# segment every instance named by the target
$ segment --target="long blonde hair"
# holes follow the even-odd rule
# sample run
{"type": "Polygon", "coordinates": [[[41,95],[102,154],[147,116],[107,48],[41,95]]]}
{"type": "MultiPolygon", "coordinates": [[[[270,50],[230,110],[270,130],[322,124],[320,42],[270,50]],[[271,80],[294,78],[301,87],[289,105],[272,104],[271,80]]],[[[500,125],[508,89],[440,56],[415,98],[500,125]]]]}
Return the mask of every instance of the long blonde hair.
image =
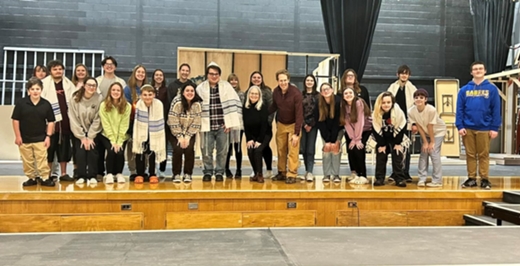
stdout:
{"type": "Polygon", "coordinates": [[[139,64],[134,67],[131,75],[128,81],[128,85],[130,89],[132,102],[136,102],[138,100],[137,89],[137,80],[135,76],[137,71],[139,68],[143,68],[145,75],[144,79],[141,85],[142,86],[146,84],[147,82],[146,68],[143,65],[139,64]]]}
{"type": "Polygon", "coordinates": [[[257,103],[256,104],[256,108],[257,110],[261,110],[263,103],[262,96],[262,92],[259,86],[253,85],[247,91],[245,106],[245,108],[249,109],[251,104],[250,101],[250,94],[253,89],[255,89],[258,91],[259,95],[259,99],[257,103]]]}
{"type": "Polygon", "coordinates": [[[382,101],[384,97],[391,97],[392,105],[392,109],[395,103],[395,98],[393,94],[390,92],[386,91],[382,93],[381,93],[376,100],[374,106],[373,116],[372,118],[375,124],[381,124],[382,122],[382,117],[385,112],[382,109],[382,101]]]}

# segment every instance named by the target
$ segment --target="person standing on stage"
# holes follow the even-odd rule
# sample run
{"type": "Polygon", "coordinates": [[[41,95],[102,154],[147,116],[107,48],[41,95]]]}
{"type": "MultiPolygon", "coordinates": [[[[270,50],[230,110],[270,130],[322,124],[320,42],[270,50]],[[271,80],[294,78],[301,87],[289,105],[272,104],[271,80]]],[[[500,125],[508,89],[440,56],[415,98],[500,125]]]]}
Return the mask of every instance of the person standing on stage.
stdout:
{"type": "Polygon", "coordinates": [[[230,130],[239,130],[243,129],[242,116],[242,106],[239,97],[229,82],[221,79],[221,69],[215,62],[211,62],[206,69],[206,74],[207,80],[198,85],[196,89],[197,94],[202,98],[201,131],[201,145],[204,165],[203,174],[203,182],[210,182],[214,173],[216,182],[220,182],[224,181],[225,163],[229,148],[229,143],[235,143],[239,142],[238,138],[230,139],[229,134],[230,130]],[[213,152],[216,148],[216,164],[214,167],[213,156],[213,152]]]}
{"type": "Polygon", "coordinates": [[[15,143],[19,148],[23,164],[24,174],[28,177],[27,181],[23,182],[23,186],[32,186],[37,185],[38,176],[41,180],[41,186],[55,186],[55,182],[50,177],[50,164],[47,163],[47,150],[50,145],[50,138],[53,134],[55,117],[50,103],[46,100],[40,97],[42,91],[43,85],[40,79],[33,77],[26,84],[28,95],[16,102],[12,115],[12,123],[15,136],[15,143]]]}
{"type": "Polygon", "coordinates": [[[499,91],[497,87],[484,78],[487,71],[483,62],[478,61],[471,64],[471,74],[473,78],[470,82],[459,90],[457,101],[456,121],[455,123],[459,133],[462,137],[466,153],[468,179],[462,184],[462,188],[473,187],[477,186],[476,175],[477,177],[477,164],[481,180],[480,187],[486,189],[491,189],[491,183],[489,180],[489,157],[490,141],[498,136],[498,131],[502,123],[501,114],[501,105],[499,91]]]}
{"type": "MultiPolygon", "coordinates": [[[[230,163],[230,159],[234,148],[235,154],[236,166],[235,179],[242,179],[242,173],[241,169],[243,156],[242,153],[242,138],[244,131],[242,130],[234,130],[230,132],[230,138],[234,139],[238,138],[239,142],[234,143],[230,143],[226,161],[226,178],[233,178],[233,174],[230,169],[229,165],[230,163]]],[[[241,90],[238,77],[236,74],[233,73],[229,75],[227,80],[235,90],[240,99],[241,106],[243,106],[245,99],[245,94],[241,90]]]]}
{"type": "Polygon", "coordinates": [[[277,127],[276,140],[278,151],[278,173],[272,180],[284,180],[288,184],[295,183],[297,175],[299,163],[299,157],[300,135],[303,124],[303,117],[302,94],[298,88],[290,83],[290,75],[288,71],[284,69],[276,72],[276,77],[278,85],[273,91],[273,102],[269,109],[270,114],[277,112],[277,127]]]}
{"type": "Polygon", "coordinates": [[[321,94],[317,90],[317,85],[316,78],[312,75],[308,74],[304,79],[304,90],[302,91],[303,101],[303,107],[304,123],[301,136],[300,149],[300,154],[302,154],[306,172],[303,178],[308,182],[312,182],[314,179],[313,171],[315,155],[315,151],[318,128],[316,127],[315,112],[318,107],[318,102],[321,94]]]}

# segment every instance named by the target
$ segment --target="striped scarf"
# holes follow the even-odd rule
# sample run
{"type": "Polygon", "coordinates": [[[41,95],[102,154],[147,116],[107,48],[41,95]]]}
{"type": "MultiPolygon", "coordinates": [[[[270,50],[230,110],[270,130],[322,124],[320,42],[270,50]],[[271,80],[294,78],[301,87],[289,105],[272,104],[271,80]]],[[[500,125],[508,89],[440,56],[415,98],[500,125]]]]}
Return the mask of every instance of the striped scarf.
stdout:
{"type": "Polygon", "coordinates": [[[146,141],[149,140],[149,146],[151,151],[155,153],[157,163],[164,161],[166,158],[166,144],[165,139],[163,105],[158,99],[154,99],[149,109],[141,99],[136,104],[136,112],[134,120],[133,133],[133,147],[132,152],[136,154],[143,154],[146,147],[145,146],[146,141]]]}

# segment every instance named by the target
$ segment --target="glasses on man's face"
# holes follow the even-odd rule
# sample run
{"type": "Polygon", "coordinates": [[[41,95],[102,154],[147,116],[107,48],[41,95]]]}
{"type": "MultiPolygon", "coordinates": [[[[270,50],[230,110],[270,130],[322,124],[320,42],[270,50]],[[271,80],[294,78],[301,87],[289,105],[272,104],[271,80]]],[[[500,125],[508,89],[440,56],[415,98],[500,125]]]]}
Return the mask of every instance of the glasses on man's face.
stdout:
{"type": "Polygon", "coordinates": [[[105,63],[105,66],[114,66],[114,64],[112,63],[105,63]]]}
{"type": "Polygon", "coordinates": [[[210,72],[207,74],[210,76],[218,76],[219,74],[218,73],[210,72]]]}
{"type": "Polygon", "coordinates": [[[475,67],[477,68],[472,68],[473,71],[480,70],[484,70],[484,67],[475,67]]]}
{"type": "Polygon", "coordinates": [[[85,86],[88,87],[92,88],[96,87],[96,84],[92,84],[86,83],[85,86]]]}

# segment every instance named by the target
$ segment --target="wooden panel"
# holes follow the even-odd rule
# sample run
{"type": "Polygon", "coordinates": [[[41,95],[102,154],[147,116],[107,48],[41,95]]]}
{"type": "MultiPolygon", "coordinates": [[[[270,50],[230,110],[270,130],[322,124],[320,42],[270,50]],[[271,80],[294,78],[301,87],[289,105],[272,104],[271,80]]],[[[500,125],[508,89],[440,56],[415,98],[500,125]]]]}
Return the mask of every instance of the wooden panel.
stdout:
{"type": "MultiPolygon", "coordinates": [[[[14,132],[11,126],[3,126],[0,130],[0,147],[3,147],[0,150],[0,160],[20,160],[19,148],[14,142],[15,137],[14,132]]],[[[0,117],[0,123],[3,125],[12,125],[11,115],[14,109],[14,105],[2,105],[0,108],[0,113],[5,114],[0,117]]]]}
{"type": "Polygon", "coordinates": [[[403,211],[360,211],[360,226],[407,226],[407,212],[403,211]]]}
{"type": "Polygon", "coordinates": [[[128,214],[102,214],[80,215],[70,215],[72,216],[65,215],[61,216],[61,231],[105,231],[128,230],[143,230],[143,213],[130,213],[128,214]]]}
{"type": "Polygon", "coordinates": [[[61,228],[60,221],[60,216],[55,215],[35,214],[15,214],[13,215],[0,215],[0,232],[3,233],[33,232],[59,232],[61,228]]]}
{"type": "Polygon", "coordinates": [[[263,75],[265,84],[273,89],[278,85],[276,79],[275,75],[277,71],[283,69],[287,69],[286,59],[288,55],[282,54],[262,54],[261,63],[262,68],[261,71],[263,75]]]}
{"type": "Polygon", "coordinates": [[[457,130],[455,126],[455,117],[457,98],[459,87],[459,81],[456,79],[437,79],[434,81],[435,89],[435,99],[437,112],[439,113],[441,119],[445,121],[447,128],[446,135],[442,146],[441,155],[444,156],[449,156],[458,157],[460,154],[460,138],[457,130]]]}
{"type": "Polygon", "coordinates": [[[311,226],[315,226],[316,212],[314,211],[288,211],[272,212],[268,211],[266,212],[244,212],[243,217],[243,227],[278,227],[311,226]]]}
{"type": "MultiPolygon", "coordinates": [[[[179,49],[178,48],[177,60],[178,58],[177,65],[177,71],[179,66],[183,63],[187,63],[190,65],[191,69],[191,77],[195,77],[200,75],[204,76],[205,74],[205,67],[206,69],[205,62],[205,53],[202,51],[187,51],[179,49]]],[[[177,72],[178,78],[180,73],[178,73],[177,72]]]]}
{"type": "Polygon", "coordinates": [[[212,62],[215,62],[221,69],[222,70],[221,77],[222,80],[227,80],[228,75],[232,73],[233,57],[233,53],[231,52],[208,52],[207,55],[207,59],[205,68],[206,66],[212,62]]]}
{"type": "Polygon", "coordinates": [[[242,227],[242,212],[203,212],[193,211],[191,212],[179,212],[175,213],[171,212],[166,213],[166,229],[184,229],[207,228],[227,228],[242,227]]]}
{"type": "Polygon", "coordinates": [[[476,215],[476,210],[436,210],[434,211],[416,211],[408,213],[408,226],[457,226],[464,225],[463,215],[466,214],[476,215]]]}
{"type": "MultiPolygon", "coordinates": [[[[238,77],[241,90],[245,92],[249,88],[250,76],[253,71],[258,71],[260,68],[260,54],[244,53],[234,53],[234,72],[238,77]]],[[[227,75],[225,78],[227,79],[227,75]]]]}

